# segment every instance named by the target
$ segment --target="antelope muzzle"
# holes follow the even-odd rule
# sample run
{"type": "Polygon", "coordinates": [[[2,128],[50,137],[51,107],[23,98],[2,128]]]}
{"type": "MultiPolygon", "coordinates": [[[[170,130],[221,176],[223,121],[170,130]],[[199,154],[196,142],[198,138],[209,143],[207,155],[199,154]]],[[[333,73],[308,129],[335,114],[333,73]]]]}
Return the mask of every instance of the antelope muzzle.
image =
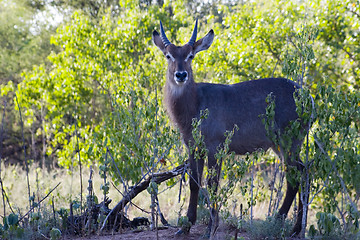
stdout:
{"type": "Polygon", "coordinates": [[[188,74],[187,71],[176,71],[174,74],[174,78],[177,84],[182,84],[186,82],[188,78],[188,74]]]}

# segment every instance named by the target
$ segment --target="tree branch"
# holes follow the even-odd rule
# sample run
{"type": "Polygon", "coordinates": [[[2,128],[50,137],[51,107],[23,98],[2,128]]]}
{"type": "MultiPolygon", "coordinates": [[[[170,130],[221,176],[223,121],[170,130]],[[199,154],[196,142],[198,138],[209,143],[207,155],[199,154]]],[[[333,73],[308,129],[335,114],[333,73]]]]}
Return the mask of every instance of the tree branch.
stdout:
{"type": "MultiPolygon", "coordinates": [[[[61,183],[60,181],[47,195],[40,200],[37,204],[38,205],[48,197],[61,183]]],[[[22,221],[36,206],[32,206],[34,207],[31,207],[29,211],[23,216],[18,220],[18,223],[22,221]]]]}
{"type": "Polygon", "coordinates": [[[177,176],[183,173],[185,168],[187,168],[187,162],[185,162],[185,163],[177,167],[172,170],[166,172],[156,173],[150,176],[145,180],[141,182],[131,189],[123,198],[109,213],[106,217],[100,230],[101,233],[106,226],[106,224],[110,217],[115,216],[116,216],[118,212],[122,210],[125,206],[128,203],[140,193],[146,189],[149,185],[151,181],[153,181],[158,184],[177,176]]]}
{"type": "MultiPolygon", "coordinates": [[[[355,203],[351,200],[350,195],[344,182],[343,179],[340,175],[334,163],[333,167],[338,178],[339,178],[340,182],[341,185],[343,189],[346,194],[346,196],[348,200],[357,213],[358,213],[357,207],[355,203]]],[[[315,141],[319,147],[319,148],[324,155],[325,155],[326,159],[332,163],[333,162],[329,156],[326,152],[322,147],[322,146],[316,137],[315,139],[314,137],[315,141]]]]}
{"type": "Polygon", "coordinates": [[[272,48],[270,44],[265,38],[261,37],[259,38],[265,43],[268,48],[268,49],[273,56],[279,61],[277,62],[281,62],[281,60],[278,53],[275,52],[273,48],[272,48]]]}

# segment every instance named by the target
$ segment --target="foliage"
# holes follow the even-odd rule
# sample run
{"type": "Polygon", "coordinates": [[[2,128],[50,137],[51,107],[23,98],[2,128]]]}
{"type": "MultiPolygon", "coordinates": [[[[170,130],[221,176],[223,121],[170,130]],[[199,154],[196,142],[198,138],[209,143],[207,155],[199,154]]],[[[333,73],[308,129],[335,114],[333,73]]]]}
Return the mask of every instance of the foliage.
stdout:
{"type": "MultiPolygon", "coordinates": [[[[2,145],[4,145],[1,155],[9,162],[15,164],[24,159],[22,152],[20,151],[22,147],[20,142],[21,134],[18,112],[15,109],[15,104],[12,99],[14,96],[14,89],[23,79],[20,74],[25,70],[30,70],[36,65],[43,64],[48,65],[47,57],[52,51],[56,51],[56,47],[49,43],[50,35],[54,33],[57,25],[57,21],[53,21],[52,14],[48,9],[37,5],[33,5],[34,1],[26,0],[14,0],[10,1],[2,0],[0,3],[0,19],[1,23],[0,30],[0,89],[1,107],[6,106],[6,118],[3,122],[4,128],[2,145]]],[[[28,131],[24,132],[26,140],[31,139],[31,133],[28,131]]],[[[35,137],[32,142],[35,147],[35,137]]],[[[31,140],[26,142],[31,143],[31,140]]],[[[35,153],[32,157],[35,158],[35,153]]]]}
{"type": "MultiPolygon", "coordinates": [[[[109,13],[104,13],[101,19],[95,20],[79,12],[74,14],[69,24],[58,29],[58,34],[52,39],[52,43],[62,48],[61,53],[49,56],[52,66],[49,71],[42,65],[24,74],[24,80],[18,88],[19,97],[26,111],[28,126],[33,127],[39,138],[43,134],[52,143],[47,145],[47,156],[56,157],[61,165],[70,166],[75,156],[75,137],[78,136],[81,159],[88,162],[94,161],[100,157],[98,136],[103,136],[105,131],[111,132],[118,110],[128,109],[133,98],[135,98],[135,110],[141,104],[155,98],[154,91],[162,87],[164,71],[164,64],[159,55],[154,53],[154,48],[149,48],[151,31],[157,28],[159,18],[171,33],[172,41],[179,44],[179,39],[187,39],[191,29],[191,22],[181,7],[181,3],[161,6],[152,5],[145,9],[136,7],[129,3],[121,6],[123,16],[116,18],[109,13]],[[175,15],[170,22],[168,6],[175,15]],[[75,133],[75,124],[79,132],[75,133]],[[106,131],[100,126],[106,126],[106,131]],[[95,136],[96,141],[90,140],[95,136]]],[[[218,5],[218,9],[224,17],[224,26],[218,23],[215,16],[209,18],[209,25],[213,24],[216,32],[223,32],[225,27],[227,33],[216,40],[212,49],[206,56],[199,58],[195,64],[197,78],[213,78],[212,82],[235,82],[251,78],[279,75],[279,67],[275,68],[276,63],[285,59],[288,46],[292,40],[292,32],[298,33],[304,20],[300,17],[305,11],[312,16],[319,12],[310,11],[306,3],[297,8],[290,2],[274,1],[272,7],[260,1],[236,6],[218,5]]],[[[323,56],[318,54],[316,59],[306,60],[311,71],[305,77],[308,83],[320,84],[325,79],[312,73],[314,64],[323,64],[318,59],[323,56]]],[[[329,4],[336,10],[349,14],[345,9],[349,8],[356,12],[356,7],[345,3],[334,5],[329,4]]],[[[319,28],[319,36],[316,40],[315,48],[330,29],[319,28]]],[[[357,20],[354,16],[345,27],[357,26],[357,20]]],[[[343,30],[345,34],[356,34],[356,31],[343,30]]],[[[306,24],[316,26],[311,17],[306,24]]],[[[126,118],[123,122],[128,124],[131,118],[126,118]]],[[[160,117],[163,117],[160,103],[160,117]]],[[[130,123],[125,129],[131,129],[130,123]]],[[[319,52],[317,47],[313,52],[319,52]]],[[[149,111],[153,113],[154,106],[149,111]]]]}
{"type": "MultiPolygon", "coordinates": [[[[307,150],[301,152],[302,159],[307,159],[309,177],[313,182],[310,193],[310,198],[324,214],[337,215],[343,231],[350,229],[354,233],[358,230],[359,170],[359,132],[360,38],[360,6],[353,1],[313,0],[302,2],[276,0],[270,1],[259,0],[235,3],[231,1],[221,5],[218,0],[202,3],[198,1],[143,1],[62,1],[64,9],[84,6],[84,10],[74,12],[69,20],[61,25],[49,41],[49,35],[53,31],[38,23],[36,32],[31,28],[36,11],[44,8],[48,1],[16,1],[0,13],[3,24],[0,28],[0,60],[1,100],[8,100],[16,93],[24,116],[26,146],[32,146],[31,160],[38,161],[43,157],[43,165],[58,165],[71,169],[81,161],[87,165],[100,165],[103,176],[110,173],[116,183],[137,182],[148,174],[168,167],[184,157],[179,135],[170,124],[163,108],[160,90],[164,84],[165,64],[161,55],[151,43],[151,34],[161,19],[172,42],[182,44],[189,38],[195,16],[199,18],[200,28],[199,35],[204,35],[211,26],[218,35],[208,53],[201,53],[193,64],[196,80],[223,83],[233,83],[261,77],[286,76],[296,81],[300,78],[314,97],[317,121],[313,124],[307,150]],[[32,150],[41,147],[41,157],[32,150]]],[[[21,135],[19,115],[14,110],[14,104],[10,104],[11,114],[6,115],[5,122],[6,136],[0,147],[0,152],[16,144],[21,135]]],[[[237,177],[243,176],[246,162],[230,157],[222,169],[226,171],[221,177],[231,182],[237,177]]],[[[248,201],[249,208],[256,203],[256,198],[249,195],[250,180],[246,178],[242,190],[248,201]]],[[[261,156],[252,161],[254,166],[260,166],[264,161],[261,156]]],[[[232,192],[225,188],[219,194],[225,198],[232,192]]],[[[109,181],[105,181],[102,189],[106,195],[109,188],[109,181]]],[[[218,158],[222,158],[228,153],[225,145],[218,158]]],[[[277,158],[270,158],[266,164],[274,163],[277,158]]],[[[300,96],[299,101],[300,107],[304,102],[300,96]]],[[[0,1],[3,6],[10,1],[0,1]]],[[[293,135],[297,127],[290,129],[293,135]]]]}
{"type": "Polygon", "coordinates": [[[0,7],[2,10],[0,13],[0,20],[2,23],[0,27],[0,33],[1,37],[0,46],[0,85],[5,85],[10,81],[18,83],[22,80],[20,77],[21,72],[26,69],[31,69],[33,65],[42,64],[53,48],[51,47],[49,39],[54,27],[44,20],[44,22],[37,22],[37,28],[33,25],[36,21],[37,8],[28,4],[29,1],[18,1],[20,0],[8,1],[2,0],[0,3],[0,7]],[[47,24],[47,28],[42,26],[47,24]],[[42,31],[38,32],[39,28],[42,31]]]}
{"type": "Polygon", "coordinates": [[[251,237],[251,239],[286,239],[285,237],[290,235],[291,229],[293,223],[287,220],[283,222],[279,221],[274,217],[269,217],[265,219],[267,220],[257,220],[255,221],[251,224],[247,223],[243,228],[247,231],[248,231],[251,237]]]}
{"type": "MultiPolygon", "coordinates": [[[[330,238],[336,238],[340,236],[338,236],[341,232],[340,222],[338,218],[332,214],[328,213],[318,212],[316,215],[318,228],[319,230],[319,234],[325,237],[330,238]]],[[[310,232],[313,237],[316,233],[316,230],[313,230],[314,228],[313,224],[311,228],[312,229],[310,232]]]]}
{"type": "Polygon", "coordinates": [[[197,222],[200,223],[204,224],[208,224],[210,220],[210,215],[208,197],[208,193],[206,188],[200,188],[199,193],[198,199],[197,214],[197,222]]]}
{"type": "Polygon", "coordinates": [[[318,108],[317,114],[319,119],[319,123],[315,135],[319,142],[317,151],[314,154],[314,158],[318,159],[317,173],[324,178],[329,178],[329,183],[332,187],[324,192],[325,200],[329,200],[325,205],[329,211],[334,211],[338,201],[335,197],[343,187],[342,182],[349,188],[355,191],[354,193],[358,193],[359,189],[358,169],[357,164],[360,159],[359,144],[358,140],[359,134],[359,117],[360,119],[359,106],[360,96],[358,92],[347,92],[338,91],[334,88],[330,86],[326,87],[323,86],[319,88],[319,93],[316,97],[318,108]]]}
{"type": "Polygon", "coordinates": [[[0,224],[0,236],[4,239],[19,239],[23,237],[24,233],[24,229],[20,227],[18,222],[19,220],[19,216],[16,214],[12,213],[7,216],[3,218],[3,225],[0,224]]]}
{"type": "Polygon", "coordinates": [[[17,239],[39,239],[45,236],[50,236],[50,239],[59,239],[61,236],[61,232],[58,228],[54,227],[56,225],[56,221],[50,216],[48,214],[47,210],[43,207],[40,212],[40,207],[39,211],[31,213],[27,224],[22,223],[18,214],[11,213],[3,218],[3,225],[0,224],[0,235],[1,239],[10,239],[8,240],[17,239]]]}
{"type": "Polygon", "coordinates": [[[56,240],[60,239],[61,235],[61,231],[57,228],[52,228],[50,232],[50,240],[56,240]]]}
{"type": "MultiPolygon", "coordinates": [[[[353,225],[357,218],[353,218],[349,226],[345,219],[345,208],[338,201],[344,201],[351,206],[354,212],[358,213],[356,205],[358,198],[352,195],[358,191],[356,185],[358,173],[355,161],[359,159],[358,143],[359,133],[359,98],[358,93],[350,90],[345,92],[339,91],[330,86],[315,85],[315,90],[317,94],[315,98],[316,112],[312,110],[314,104],[309,96],[309,91],[305,88],[296,92],[295,97],[298,115],[305,121],[301,124],[295,120],[285,134],[291,138],[276,139],[279,133],[273,131],[275,109],[274,100],[270,94],[267,99],[268,105],[263,121],[268,132],[268,136],[283,149],[290,147],[294,138],[303,139],[301,135],[301,129],[316,121],[312,130],[314,134],[314,140],[310,141],[307,135],[305,142],[306,146],[301,153],[302,164],[304,169],[302,174],[301,195],[302,202],[310,197],[310,202],[319,200],[319,194],[327,200],[321,204],[328,213],[318,213],[318,220],[319,233],[323,235],[329,235],[329,232],[342,231],[346,232],[348,226],[358,232],[358,227],[353,225]],[[340,228],[340,222],[333,228],[331,223],[335,224],[334,218],[328,219],[335,211],[339,212],[343,222],[343,228],[340,228]],[[309,181],[313,181],[314,185],[309,185],[309,181]]],[[[315,58],[312,45],[318,35],[318,31],[311,28],[304,28],[299,34],[295,34],[290,40],[294,50],[286,52],[283,71],[286,75],[304,85],[304,77],[307,73],[307,64],[315,58]]],[[[312,225],[311,230],[313,235],[317,232],[312,225]]],[[[291,173],[292,177],[299,175],[291,173]]]]}
{"type": "Polygon", "coordinates": [[[192,223],[189,220],[187,216],[181,216],[178,220],[177,226],[178,225],[180,227],[185,231],[189,231],[191,227],[192,223]]]}
{"type": "Polygon", "coordinates": [[[99,23],[79,13],[74,14],[71,24],[58,29],[58,35],[52,38],[52,44],[59,45],[64,49],[58,54],[53,54],[50,58],[54,67],[48,71],[41,65],[32,71],[24,74],[24,81],[17,87],[20,100],[26,109],[27,123],[31,125],[35,124],[34,119],[39,118],[44,122],[38,128],[37,133],[44,132],[51,142],[47,149],[47,155],[56,155],[60,165],[67,166],[76,165],[76,148],[79,147],[81,160],[90,164],[100,158],[104,159],[107,145],[116,162],[123,171],[125,165],[130,169],[124,172],[126,179],[138,180],[141,172],[141,167],[146,168],[146,164],[151,165],[150,161],[163,155],[170,146],[162,143],[171,139],[165,138],[170,131],[165,114],[159,114],[159,99],[157,91],[161,82],[155,79],[161,79],[158,69],[152,63],[154,54],[149,54],[148,44],[150,40],[151,32],[155,27],[155,22],[150,19],[163,15],[158,7],[154,6],[146,11],[146,15],[137,9],[131,9],[124,13],[129,16],[114,20],[108,13],[99,23]],[[155,148],[160,145],[164,150],[155,148]]]}

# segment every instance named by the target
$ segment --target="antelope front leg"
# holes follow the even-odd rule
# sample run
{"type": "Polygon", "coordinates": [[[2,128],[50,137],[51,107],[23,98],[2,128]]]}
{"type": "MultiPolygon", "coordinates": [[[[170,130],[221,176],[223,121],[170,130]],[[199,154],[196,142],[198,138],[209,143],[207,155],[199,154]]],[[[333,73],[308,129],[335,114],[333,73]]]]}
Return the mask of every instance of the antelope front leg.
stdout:
{"type": "MultiPolygon", "coordinates": [[[[202,176],[204,164],[204,159],[202,158],[198,160],[195,160],[192,155],[189,159],[190,165],[190,171],[189,175],[190,183],[190,197],[188,209],[187,214],[187,216],[190,222],[194,225],[196,221],[197,215],[197,207],[198,201],[199,189],[201,185],[202,176]]],[[[176,232],[176,235],[180,235],[189,233],[189,229],[182,228],[176,232]]]]}
{"type": "Polygon", "coordinates": [[[194,225],[196,221],[197,217],[197,209],[198,201],[199,189],[201,185],[202,176],[204,164],[204,160],[202,159],[196,160],[192,158],[191,160],[190,158],[190,165],[191,175],[189,176],[190,180],[190,197],[188,209],[187,214],[187,216],[190,222],[194,225]]]}
{"type": "MultiPolygon", "coordinates": [[[[208,160],[209,177],[208,180],[208,192],[211,194],[217,194],[219,181],[220,177],[221,163],[222,163],[221,159],[218,164],[217,161],[214,156],[214,154],[209,153],[208,160]]],[[[218,210],[215,202],[210,202],[210,219],[206,235],[208,237],[215,234],[219,225],[219,221],[218,210]]]]}

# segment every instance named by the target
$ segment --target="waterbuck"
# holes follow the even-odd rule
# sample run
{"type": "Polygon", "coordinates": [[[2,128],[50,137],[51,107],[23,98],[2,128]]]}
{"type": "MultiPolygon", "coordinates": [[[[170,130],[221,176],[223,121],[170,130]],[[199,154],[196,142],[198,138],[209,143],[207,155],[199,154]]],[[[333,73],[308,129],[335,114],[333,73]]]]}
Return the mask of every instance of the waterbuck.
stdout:
{"type": "MultiPolygon", "coordinates": [[[[200,128],[208,153],[208,169],[215,169],[217,175],[208,179],[209,186],[217,189],[221,167],[221,163],[217,163],[214,154],[225,139],[224,133],[228,130],[232,130],[236,124],[238,129],[232,138],[229,150],[241,155],[253,152],[259,149],[265,149],[272,148],[278,156],[290,166],[297,168],[301,171],[303,167],[299,158],[299,149],[304,139],[293,138],[289,152],[285,153],[284,146],[278,146],[269,139],[267,132],[260,116],[265,114],[267,104],[266,99],[270,92],[275,99],[275,115],[274,119],[276,128],[281,135],[292,120],[299,119],[294,98],[294,92],[301,87],[295,83],[285,78],[272,78],[253,80],[230,85],[205,83],[195,83],[191,64],[194,57],[198,52],[208,49],[214,40],[214,31],[210,30],[205,37],[197,40],[197,20],[190,41],[182,46],[176,46],[169,41],[165,34],[163,26],[160,20],[160,34],[155,30],[152,35],[154,44],[161,50],[167,59],[168,64],[165,88],[165,97],[164,102],[171,120],[180,131],[185,144],[189,147],[189,143],[192,139],[192,119],[200,118],[200,111],[208,109],[209,115],[202,123],[200,128]]],[[[197,205],[204,164],[204,159],[194,160],[194,156],[190,153],[189,159],[190,167],[190,187],[191,191],[187,215],[191,223],[195,224],[197,216],[197,205]]],[[[287,178],[287,186],[286,195],[282,205],[278,212],[278,217],[286,217],[295,197],[299,187],[299,182],[291,183],[287,178]]],[[[302,218],[302,203],[300,199],[298,213],[293,232],[300,233],[302,218]]],[[[217,218],[211,220],[208,228],[210,232],[214,222],[217,218]]],[[[303,132],[307,132],[308,128],[304,127],[303,132]]],[[[184,229],[177,232],[183,233],[184,229]]],[[[213,214],[215,209],[211,209],[213,214]]]]}

